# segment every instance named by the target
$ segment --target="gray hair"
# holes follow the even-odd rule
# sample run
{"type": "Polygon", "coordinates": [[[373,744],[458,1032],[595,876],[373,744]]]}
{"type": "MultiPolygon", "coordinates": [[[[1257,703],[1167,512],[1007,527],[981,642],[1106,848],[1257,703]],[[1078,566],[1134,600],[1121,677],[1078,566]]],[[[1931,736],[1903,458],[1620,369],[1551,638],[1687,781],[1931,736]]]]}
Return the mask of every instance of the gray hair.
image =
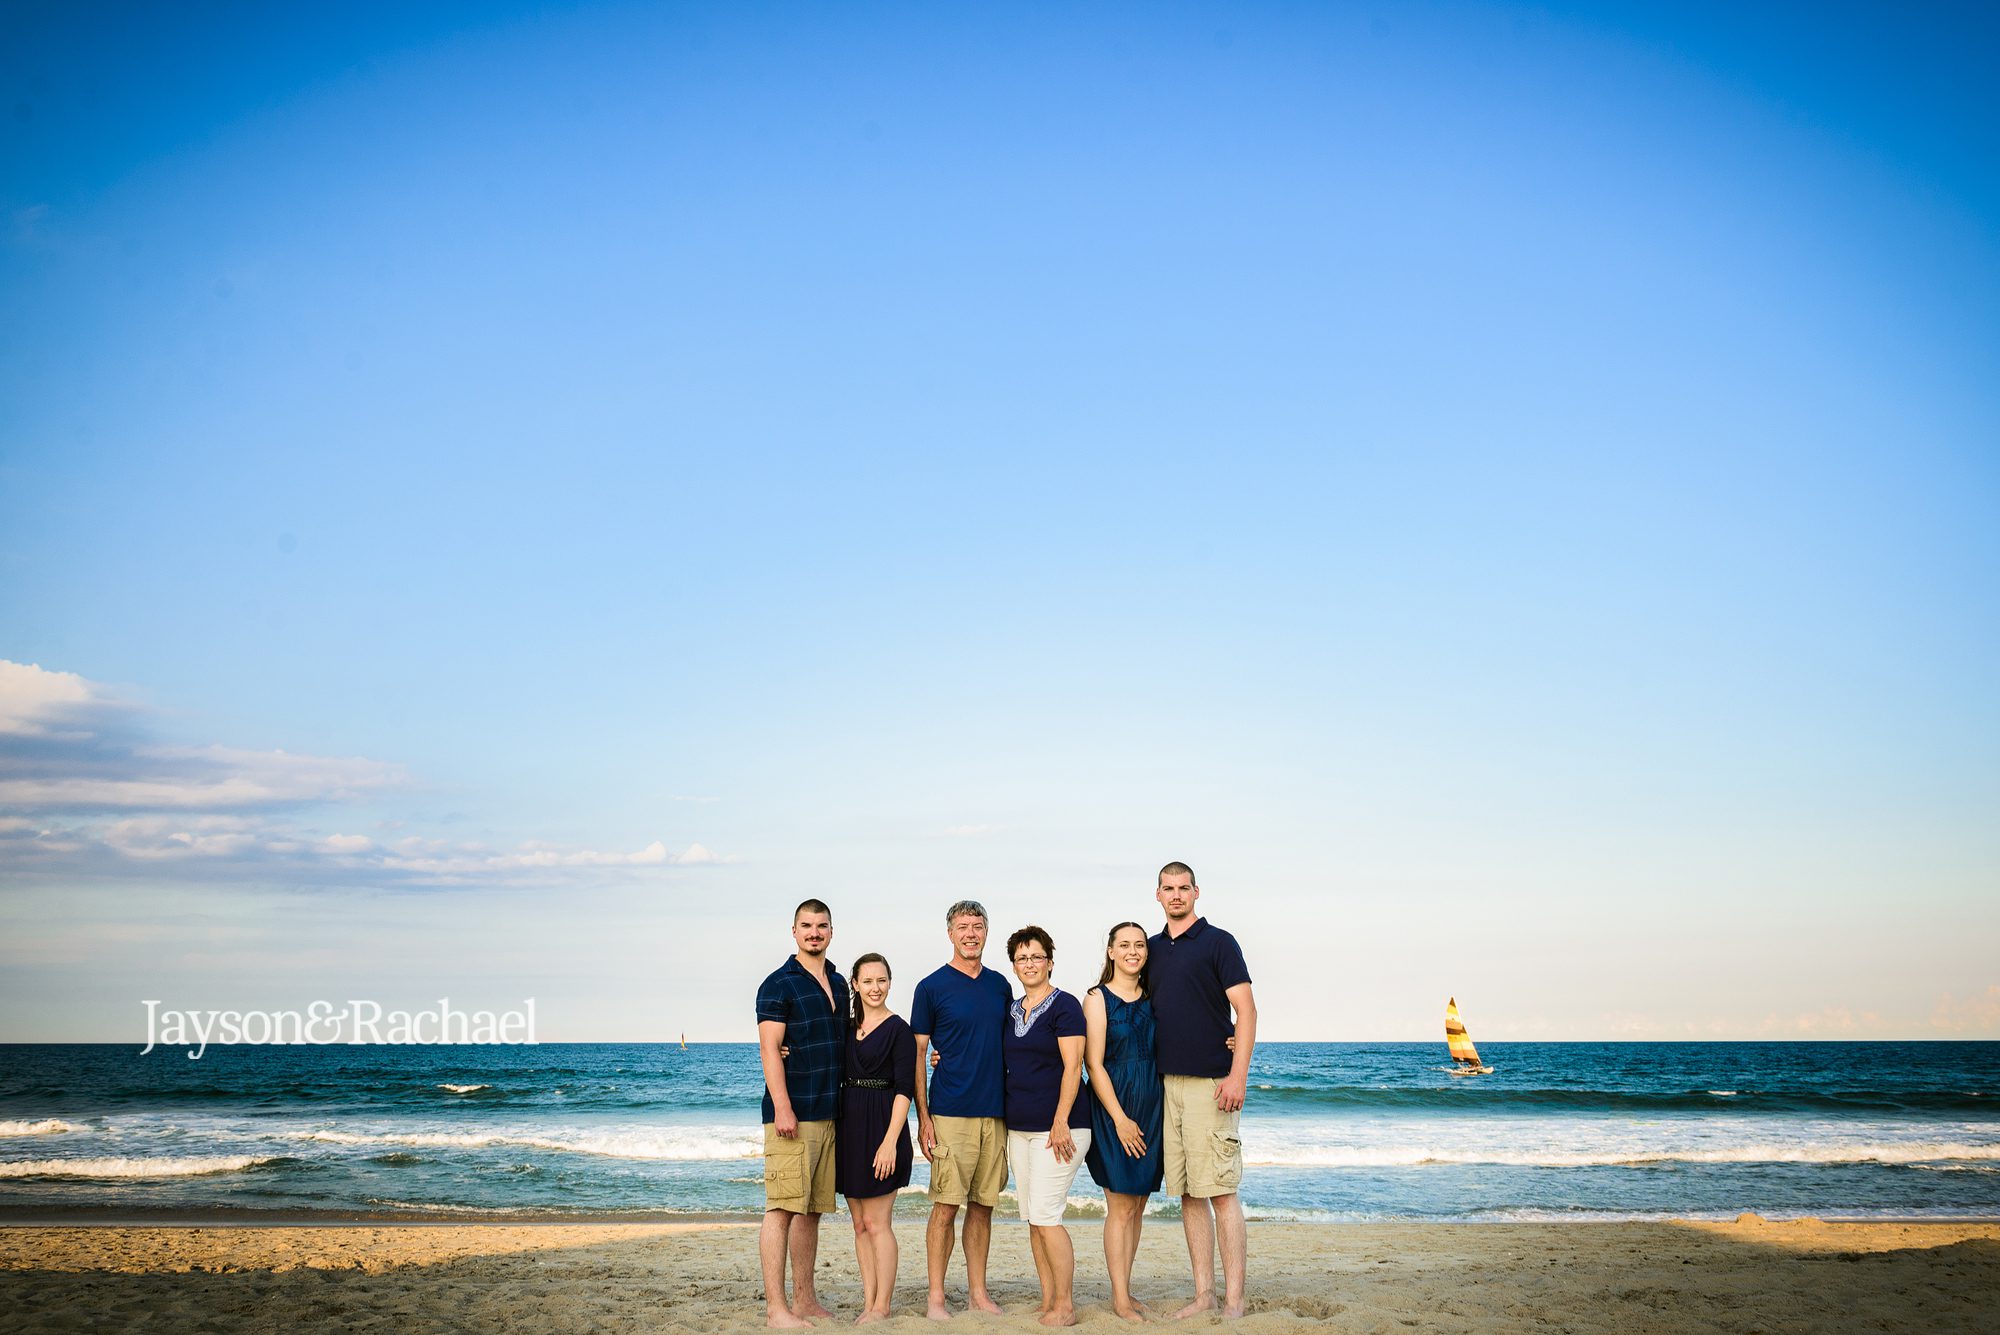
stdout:
{"type": "Polygon", "coordinates": [[[947,909],[946,922],[948,930],[958,916],[976,916],[984,922],[989,921],[987,913],[982,904],[972,900],[960,900],[947,909]]]}

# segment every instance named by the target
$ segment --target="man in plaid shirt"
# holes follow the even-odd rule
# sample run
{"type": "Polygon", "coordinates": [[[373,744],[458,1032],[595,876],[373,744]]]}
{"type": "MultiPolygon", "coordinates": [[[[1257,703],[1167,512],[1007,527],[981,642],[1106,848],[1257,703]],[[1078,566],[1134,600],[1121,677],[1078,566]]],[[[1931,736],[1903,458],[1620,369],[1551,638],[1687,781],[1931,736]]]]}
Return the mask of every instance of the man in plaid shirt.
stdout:
{"type": "Polygon", "coordinates": [[[792,931],[797,951],[759,987],[756,1006],[760,1052],[767,1090],[762,1101],[767,1208],[760,1235],[760,1255],[767,1299],[767,1326],[794,1329],[832,1315],[816,1299],[814,1276],[820,1215],[835,1208],[835,1120],[843,1071],[845,1023],[849,1007],[847,984],[825,956],[832,937],[829,908],[819,899],[807,899],[795,909],[792,931]],[[792,1300],[785,1302],[784,1269],[788,1250],[792,1266],[792,1300]]]}

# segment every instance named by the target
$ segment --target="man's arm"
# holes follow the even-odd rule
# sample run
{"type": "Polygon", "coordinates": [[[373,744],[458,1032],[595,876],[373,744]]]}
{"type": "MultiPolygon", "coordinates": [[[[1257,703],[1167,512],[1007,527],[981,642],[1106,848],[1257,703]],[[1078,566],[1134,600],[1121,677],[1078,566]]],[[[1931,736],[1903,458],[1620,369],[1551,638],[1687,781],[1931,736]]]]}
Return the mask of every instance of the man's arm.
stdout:
{"type": "Polygon", "coordinates": [[[915,1034],[916,1063],[915,1082],[915,1102],[918,1118],[918,1145],[927,1162],[931,1161],[936,1141],[935,1127],[929,1110],[927,1089],[928,1081],[927,1062],[931,1036],[927,1034],[915,1034]]]}
{"type": "Polygon", "coordinates": [[[778,1135],[787,1138],[795,1137],[798,1123],[791,1104],[782,1058],[779,1051],[788,1027],[782,1021],[759,1020],[758,1024],[760,1056],[764,1076],[774,1107],[774,1124],[778,1135]]]}
{"type": "Polygon", "coordinates": [[[1228,988],[1225,994],[1235,1013],[1235,1049],[1230,1072],[1217,1089],[1215,1099],[1218,1109],[1225,1112],[1237,1111],[1245,1104],[1247,1081],[1256,1032],[1257,1014],[1251,983],[1243,982],[1228,988]]]}

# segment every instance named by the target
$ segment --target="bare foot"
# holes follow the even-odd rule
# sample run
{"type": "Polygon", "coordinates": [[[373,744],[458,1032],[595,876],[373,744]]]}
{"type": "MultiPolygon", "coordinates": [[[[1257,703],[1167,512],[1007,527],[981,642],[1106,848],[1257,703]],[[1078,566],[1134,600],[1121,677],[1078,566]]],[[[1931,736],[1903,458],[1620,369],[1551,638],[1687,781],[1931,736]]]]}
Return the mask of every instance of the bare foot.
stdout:
{"type": "Polygon", "coordinates": [[[1039,1318],[1039,1324],[1055,1327],[1075,1325],[1078,1320],[1073,1306],[1059,1306],[1050,1309],[1039,1318]]]}
{"type": "Polygon", "coordinates": [[[1143,1305],[1136,1302],[1132,1302],[1124,1304],[1115,1304],[1113,1309],[1116,1315],[1129,1322],[1139,1323],[1146,1320],[1145,1309],[1143,1305]]]}
{"type": "Polygon", "coordinates": [[[969,1305],[971,1308],[997,1315],[1003,1315],[1003,1310],[997,1302],[993,1300],[989,1294],[981,1293],[971,1297],[969,1305]]]}
{"type": "Polygon", "coordinates": [[[1173,1319],[1182,1320],[1203,1313],[1217,1310],[1217,1301],[1212,1290],[1198,1293],[1191,1302],[1173,1314],[1173,1319]]]}
{"type": "Polygon", "coordinates": [[[953,1315],[946,1301],[941,1297],[931,1297],[928,1301],[926,1316],[932,1321],[949,1321],[953,1315]]]}
{"type": "Polygon", "coordinates": [[[873,1309],[866,1309],[856,1317],[854,1324],[863,1325],[886,1319],[891,1314],[887,1311],[877,1311],[873,1309]]]}
{"type": "Polygon", "coordinates": [[[1244,1317],[1246,1309],[1243,1300],[1238,1300],[1227,1304],[1221,1309],[1221,1317],[1232,1320],[1244,1317]]]}
{"type": "Polygon", "coordinates": [[[811,1323],[792,1314],[789,1310],[781,1308],[772,1308],[767,1312],[766,1328],[785,1329],[809,1328],[811,1323]]]}
{"type": "Polygon", "coordinates": [[[809,1322],[832,1319],[833,1315],[814,1299],[804,1306],[796,1306],[792,1309],[795,1316],[802,1318],[809,1322]]]}

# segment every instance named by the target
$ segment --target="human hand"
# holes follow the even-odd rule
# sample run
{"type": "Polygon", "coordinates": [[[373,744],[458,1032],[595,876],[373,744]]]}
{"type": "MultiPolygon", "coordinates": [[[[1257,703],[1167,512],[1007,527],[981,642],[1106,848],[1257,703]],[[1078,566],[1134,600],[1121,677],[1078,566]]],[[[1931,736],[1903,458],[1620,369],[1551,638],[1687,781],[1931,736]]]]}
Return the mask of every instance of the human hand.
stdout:
{"type": "Polygon", "coordinates": [[[1239,1111],[1243,1106],[1246,1098],[1247,1077],[1233,1074],[1219,1081],[1215,1093],[1215,1103],[1218,1110],[1225,1112],[1239,1111]]]}
{"type": "Polygon", "coordinates": [[[879,1147],[873,1161],[873,1173],[876,1180],[886,1180],[895,1172],[897,1164],[897,1146],[891,1141],[879,1147]]]}
{"type": "Polygon", "coordinates": [[[787,1106],[775,1109],[774,1124],[776,1132],[780,1137],[788,1139],[797,1137],[798,1121],[793,1110],[787,1106]]]}
{"type": "Polygon", "coordinates": [[[1047,1143],[1060,1164],[1068,1164],[1075,1155],[1075,1144],[1069,1128],[1065,1125],[1057,1125],[1050,1130],[1047,1143]]]}
{"type": "Polygon", "coordinates": [[[1146,1147],[1143,1132],[1136,1122],[1129,1117],[1121,1117],[1116,1120],[1115,1126],[1118,1138],[1127,1155],[1135,1159],[1145,1157],[1146,1147]]]}
{"type": "Polygon", "coordinates": [[[927,1162],[934,1161],[933,1151],[937,1142],[934,1124],[929,1116],[919,1118],[918,1145],[927,1162]]]}

